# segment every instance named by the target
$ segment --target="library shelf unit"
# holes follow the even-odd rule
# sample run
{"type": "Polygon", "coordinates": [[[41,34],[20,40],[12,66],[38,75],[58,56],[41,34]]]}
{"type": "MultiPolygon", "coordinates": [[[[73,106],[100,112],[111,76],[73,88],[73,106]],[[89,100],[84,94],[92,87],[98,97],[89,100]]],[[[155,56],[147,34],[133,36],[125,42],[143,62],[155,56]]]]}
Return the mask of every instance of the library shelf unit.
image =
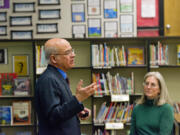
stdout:
{"type": "MultiPolygon", "coordinates": [[[[129,101],[117,101],[116,104],[133,104],[135,100],[139,98],[141,95],[143,87],[142,86],[143,78],[146,73],[150,71],[160,71],[165,78],[169,91],[170,95],[174,102],[178,102],[180,98],[180,91],[178,90],[180,87],[179,83],[180,79],[180,66],[177,66],[176,62],[177,58],[177,45],[180,44],[180,37],[143,37],[145,38],[137,37],[123,37],[121,38],[87,38],[83,39],[79,38],[78,39],[68,38],[67,39],[71,44],[73,49],[75,49],[75,55],[76,53],[75,62],[75,67],[67,72],[70,79],[70,86],[73,94],[75,93],[76,85],[80,79],[84,79],[84,86],[90,84],[93,80],[92,74],[98,74],[102,73],[106,74],[108,71],[114,77],[117,73],[121,76],[127,78],[131,77],[132,71],[134,76],[133,83],[133,93],[129,94],[129,101]],[[123,46],[126,51],[128,47],[129,48],[133,47],[144,48],[144,60],[142,65],[123,65],[125,66],[115,65],[110,67],[93,67],[92,57],[92,45],[99,45],[104,43],[111,48],[119,48],[123,46]],[[150,49],[150,44],[154,44],[157,45],[159,40],[163,44],[168,44],[168,63],[159,65],[158,62],[155,66],[151,66],[150,49]]],[[[10,68],[6,68],[12,66],[11,63],[13,53],[19,54],[17,53],[28,54],[23,49],[28,50],[28,53],[30,56],[30,74],[32,85],[34,88],[35,81],[45,68],[43,67],[37,67],[38,63],[36,52],[37,54],[36,46],[43,46],[47,39],[34,39],[32,40],[0,40],[0,48],[8,48],[8,64],[3,64],[0,68],[1,71],[6,72],[10,72],[13,70],[10,68]],[[19,52],[18,46],[22,45],[21,50],[19,52]],[[11,49],[12,46],[15,49],[11,49]]],[[[83,102],[84,106],[92,110],[92,116],[89,120],[85,121],[81,121],[81,130],[83,134],[90,135],[95,134],[97,128],[102,130],[107,129],[107,131],[111,131],[110,134],[127,134],[130,125],[129,122],[123,125],[125,127],[122,129],[118,128],[116,124],[110,125],[111,127],[103,122],[103,123],[98,124],[94,122],[95,115],[95,111],[97,115],[102,103],[107,102],[111,103],[111,96],[107,95],[95,96],[95,95],[90,97],[85,101],[83,102]],[[96,105],[96,110],[94,109],[94,105],[96,105]]],[[[37,133],[36,117],[34,109],[32,104],[32,126],[28,126],[30,127],[34,135],[38,134],[37,133]]],[[[6,101],[7,103],[18,99],[22,100],[21,97],[0,97],[0,100],[6,101]]],[[[34,100],[34,89],[32,87],[32,92],[30,97],[26,97],[27,100],[34,100]]],[[[17,132],[16,128],[22,128],[21,130],[28,128],[24,126],[20,127],[12,127],[17,132]]],[[[0,126],[2,130],[7,127],[0,126]]]]}
{"type": "MultiPolygon", "coordinates": [[[[28,65],[28,71],[29,71],[27,75],[19,76],[16,77],[19,78],[26,78],[26,77],[30,78],[30,86],[29,93],[24,95],[0,95],[0,106],[11,106],[12,115],[11,118],[11,124],[4,124],[4,120],[1,124],[0,127],[0,133],[4,133],[7,135],[12,135],[18,133],[31,133],[32,135],[36,135],[37,130],[36,132],[37,127],[36,122],[36,117],[34,107],[34,86],[35,82],[34,73],[35,75],[34,68],[35,70],[34,63],[33,64],[35,57],[34,59],[33,50],[33,42],[30,40],[0,40],[0,49],[6,48],[7,50],[7,64],[1,64],[0,67],[0,73],[13,73],[13,56],[24,55],[28,56],[28,62],[27,67],[28,65]],[[23,103],[28,102],[26,101],[31,102],[25,105],[28,105],[28,110],[27,112],[31,114],[28,114],[28,122],[26,123],[15,123],[15,119],[13,123],[13,113],[15,106],[13,109],[13,103],[19,103],[22,105],[19,101],[23,101],[23,103]]],[[[17,113],[18,111],[23,113],[22,110],[19,110],[14,113],[17,113]]],[[[15,87],[15,85],[14,83],[13,86],[13,92],[15,87]]],[[[26,113],[26,112],[27,111],[23,112],[26,113]]],[[[23,106],[18,106],[21,107],[23,106]]]]}

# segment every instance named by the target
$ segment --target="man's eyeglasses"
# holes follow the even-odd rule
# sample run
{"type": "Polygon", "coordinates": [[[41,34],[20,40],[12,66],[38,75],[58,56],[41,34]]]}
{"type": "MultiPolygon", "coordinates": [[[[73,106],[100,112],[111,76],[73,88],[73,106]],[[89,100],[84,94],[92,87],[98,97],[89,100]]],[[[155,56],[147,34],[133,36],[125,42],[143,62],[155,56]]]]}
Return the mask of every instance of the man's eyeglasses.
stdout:
{"type": "Polygon", "coordinates": [[[143,86],[148,87],[150,85],[151,88],[157,88],[158,86],[158,85],[154,83],[145,82],[144,81],[143,86]]]}
{"type": "Polygon", "coordinates": [[[68,50],[61,54],[60,53],[56,54],[53,55],[70,55],[75,54],[75,53],[74,49],[70,49],[72,50],[68,50]]]}

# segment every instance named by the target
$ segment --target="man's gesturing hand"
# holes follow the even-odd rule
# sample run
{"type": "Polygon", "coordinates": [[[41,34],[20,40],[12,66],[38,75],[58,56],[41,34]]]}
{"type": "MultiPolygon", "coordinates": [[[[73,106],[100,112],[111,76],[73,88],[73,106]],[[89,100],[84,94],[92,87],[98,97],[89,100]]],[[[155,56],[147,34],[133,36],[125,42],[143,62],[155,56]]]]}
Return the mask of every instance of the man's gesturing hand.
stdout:
{"type": "Polygon", "coordinates": [[[76,95],[75,95],[78,101],[81,102],[88,98],[89,96],[93,95],[95,91],[97,88],[97,87],[96,83],[93,83],[85,87],[82,87],[83,83],[83,80],[80,80],[77,86],[76,91],[76,95]]]}

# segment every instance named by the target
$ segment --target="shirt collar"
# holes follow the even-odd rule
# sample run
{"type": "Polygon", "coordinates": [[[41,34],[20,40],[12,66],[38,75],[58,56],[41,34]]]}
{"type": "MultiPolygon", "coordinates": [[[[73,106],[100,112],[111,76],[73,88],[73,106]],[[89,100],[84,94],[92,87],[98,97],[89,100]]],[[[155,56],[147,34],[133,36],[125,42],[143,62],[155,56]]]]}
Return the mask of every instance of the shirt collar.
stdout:
{"type": "Polygon", "coordinates": [[[67,77],[66,71],[65,73],[63,70],[62,70],[58,68],[57,69],[59,72],[63,77],[65,80],[67,77]]]}

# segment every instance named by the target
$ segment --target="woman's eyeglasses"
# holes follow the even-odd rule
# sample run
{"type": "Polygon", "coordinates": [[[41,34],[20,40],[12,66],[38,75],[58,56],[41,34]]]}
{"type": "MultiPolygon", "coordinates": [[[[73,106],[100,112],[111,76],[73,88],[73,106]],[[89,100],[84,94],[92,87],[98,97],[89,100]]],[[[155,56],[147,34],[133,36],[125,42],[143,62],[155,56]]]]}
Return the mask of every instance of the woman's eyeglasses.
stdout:
{"type": "Polygon", "coordinates": [[[157,88],[158,86],[158,85],[154,83],[145,82],[144,81],[143,86],[147,87],[150,86],[152,88],[157,88]]]}

